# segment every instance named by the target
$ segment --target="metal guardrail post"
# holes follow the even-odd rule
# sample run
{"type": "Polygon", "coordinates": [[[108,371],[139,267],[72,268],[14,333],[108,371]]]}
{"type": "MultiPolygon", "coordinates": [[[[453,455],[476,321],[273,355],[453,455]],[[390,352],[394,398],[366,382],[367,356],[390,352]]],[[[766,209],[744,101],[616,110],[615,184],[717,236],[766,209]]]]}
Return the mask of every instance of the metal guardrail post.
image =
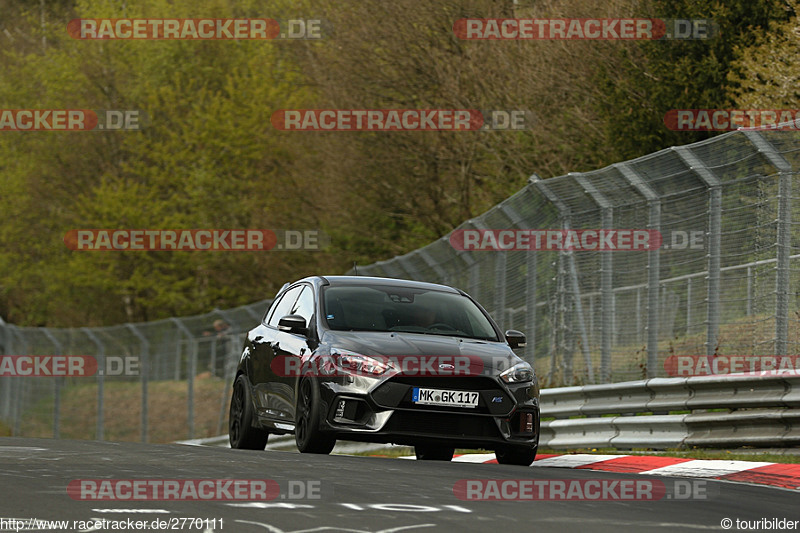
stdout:
{"type": "MultiPolygon", "coordinates": [[[[53,436],[54,439],[60,439],[60,419],[61,393],[63,377],[54,376],[54,403],[53,436]]],[[[42,331],[47,338],[52,342],[56,350],[54,354],[59,356],[63,355],[63,346],[51,333],[48,328],[44,327],[42,331]]]]}
{"type": "Polygon", "coordinates": [[[702,162],[691,150],[685,147],[674,147],[673,149],[688,167],[701,179],[708,189],[709,199],[709,225],[708,246],[707,327],[706,355],[712,356],[717,352],[719,331],[721,279],[720,271],[721,265],[721,229],[722,189],[719,179],[702,162]]]}
{"type": "MultiPolygon", "coordinates": [[[[658,249],[648,251],[648,336],[647,377],[655,377],[658,365],[658,337],[659,303],[660,251],[658,249]]],[[[649,210],[648,219],[648,229],[660,232],[661,224],[661,203],[659,195],[626,163],[619,163],[613,166],[620,171],[622,175],[647,201],[649,210]]]]}
{"type": "Polygon", "coordinates": [[[87,327],[79,328],[95,345],[97,349],[97,355],[98,359],[97,363],[98,371],[97,375],[98,385],[97,410],[96,431],[96,440],[104,441],[104,386],[105,354],[105,346],[95,334],[87,327]]]}
{"type": "Polygon", "coordinates": [[[777,169],[779,174],[777,232],[776,295],[775,314],[776,318],[775,333],[775,355],[787,355],[788,349],[789,302],[790,280],[791,225],[792,166],[759,131],[745,131],[744,135],[756,148],[766,161],[777,169]]]}
{"type": "MultiPolygon", "coordinates": [[[[601,280],[601,311],[602,315],[601,340],[601,382],[610,382],[612,361],[611,357],[612,337],[613,277],[613,250],[601,251],[601,264],[600,268],[601,280]]],[[[613,228],[613,210],[612,203],[584,176],[571,174],[598,206],[601,210],[601,226],[604,230],[613,228]]],[[[637,321],[640,316],[637,312],[637,321]]]]}
{"type": "Polygon", "coordinates": [[[138,329],[134,324],[128,323],[124,325],[140,340],[140,372],[142,392],[141,403],[141,415],[140,422],[141,442],[145,443],[148,442],[149,434],[148,416],[149,412],[148,408],[149,396],[149,359],[150,345],[147,339],[138,329]]]}

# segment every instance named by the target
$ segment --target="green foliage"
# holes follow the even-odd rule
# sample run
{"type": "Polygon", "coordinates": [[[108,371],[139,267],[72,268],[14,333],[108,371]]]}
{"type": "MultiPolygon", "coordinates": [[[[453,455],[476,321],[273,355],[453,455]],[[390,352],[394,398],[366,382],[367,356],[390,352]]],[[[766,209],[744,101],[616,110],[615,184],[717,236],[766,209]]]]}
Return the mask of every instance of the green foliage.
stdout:
{"type": "Polygon", "coordinates": [[[46,0],[0,0],[0,109],[140,109],[150,118],[140,132],[1,132],[0,141],[0,317],[22,325],[94,325],[155,319],[233,306],[270,296],[286,281],[314,273],[341,273],[355,262],[365,264],[406,253],[437,238],[521,188],[533,171],[546,176],[587,170],[707,136],[667,131],[662,120],[669,109],[726,107],[741,102],[795,107],[797,83],[794,0],[730,0],[723,2],[691,0],[618,0],[605,7],[590,0],[554,0],[525,8],[494,0],[443,0],[439,2],[364,0],[358,2],[231,0],[46,0]],[[617,42],[511,42],[463,41],[452,35],[452,21],[466,16],[627,16],[671,18],[711,17],[720,26],[721,35],[709,41],[617,42]],[[332,237],[328,252],[212,253],[192,252],[72,252],[62,243],[67,230],[87,228],[129,229],[235,228],[320,229],[332,237]],[[475,132],[311,133],[277,131],[269,122],[274,110],[297,108],[526,109],[537,118],[527,131],[475,132]],[[321,18],[332,24],[334,34],[322,41],[80,41],[67,36],[66,22],[76,18],[224,17],[321,18]]]}
{"type": "Polygon", "coordinates": [[[787,16],[782,0],[730,0],[723,2],[704,0],[651,0],[647,5],[648,16],[666,19],[712,19],[717,25],[720,33],[711,39],[643,41],[632,47],[620,49],[623,71],[600,69],[598,81],[608,95],[606,99],[596,102],[597,112],[602,116],[610,138],[616,140],[607,163],[633,158],[670,146],[692,143],[714,135],[703,132],[678,132],[668,130],[664,124],[664,114],[673,109],[723,109],[731,107],[729,74],[739,69],[736,60],[742,49],[753,46],[772,21],[786,20],[787,16]]]}

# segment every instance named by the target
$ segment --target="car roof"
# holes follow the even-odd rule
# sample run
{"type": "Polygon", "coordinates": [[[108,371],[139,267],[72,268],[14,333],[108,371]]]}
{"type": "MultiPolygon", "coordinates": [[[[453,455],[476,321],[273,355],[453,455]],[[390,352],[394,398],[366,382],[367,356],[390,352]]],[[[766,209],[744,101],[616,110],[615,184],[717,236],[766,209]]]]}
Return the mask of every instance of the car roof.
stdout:
{"type": "Polygon", "coordinates": [[[316,276],[322,283],[332,286],[387,286],[433,290],[457,294],[461,294],[461,291],[449,286],[439,284],[424,282],[391,278],[363,276],[316,276]]]}

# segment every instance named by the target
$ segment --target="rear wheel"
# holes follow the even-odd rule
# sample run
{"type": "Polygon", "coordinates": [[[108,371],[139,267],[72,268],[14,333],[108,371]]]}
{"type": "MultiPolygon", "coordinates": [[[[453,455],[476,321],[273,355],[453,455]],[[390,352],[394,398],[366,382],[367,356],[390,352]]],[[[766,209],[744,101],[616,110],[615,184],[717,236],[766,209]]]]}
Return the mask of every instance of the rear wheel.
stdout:
{"type": "Polygon", "coordinates": [[[299,383],[296,409],[295,434],[296,443],[300,452],[305,453],[328,454],[333,450],[336,442],[335,438],[322,432],[319,427],[320,413],[320,405],[319,392],[314,382],[310,378],[305,378],[299,383]]]}
{"type": "Polygon", "coordinates": [[[494,451],[499,464],[525,466],[529,466],[534,462],[537,451],[537,447],[509,446],[494,451]]]}
{"type": "Polygon", "coordinates": [[[241,374],[234,383],[229,415],[229,437],[231,448],[240,449],[263,450],[267,444],[269,433],[264,430],[253,427],[253,414],[254,410],[247,378],[241,374]]]}
{"type": "Polygon", "coordinates": [[[428,460],[447,461],[451,461],[453,457],[455,449],[452,447],[437,445],[427,445],[419,445],[415,446],[415,453],[417,460],[428,460]]]}

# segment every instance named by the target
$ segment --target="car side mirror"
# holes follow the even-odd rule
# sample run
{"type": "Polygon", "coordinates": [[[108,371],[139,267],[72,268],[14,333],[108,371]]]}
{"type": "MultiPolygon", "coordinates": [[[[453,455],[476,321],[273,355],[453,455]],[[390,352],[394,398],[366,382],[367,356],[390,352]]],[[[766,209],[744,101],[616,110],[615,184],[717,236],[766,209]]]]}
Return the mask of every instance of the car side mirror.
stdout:
{"type": "Polygon", "coordinates": [[[278,328],[281,331],[301,335],[306,335],[308,331],[306,321],[302,316],[296,315],[286,315],[279,319],[278,328]]]}
{"type": "Polygon", "coordinates": [[[505,333],[506,340],[512,349],[526,346],[526,338],[525,334],[519,331],[515,330],[507,330],[505,333]]]}

